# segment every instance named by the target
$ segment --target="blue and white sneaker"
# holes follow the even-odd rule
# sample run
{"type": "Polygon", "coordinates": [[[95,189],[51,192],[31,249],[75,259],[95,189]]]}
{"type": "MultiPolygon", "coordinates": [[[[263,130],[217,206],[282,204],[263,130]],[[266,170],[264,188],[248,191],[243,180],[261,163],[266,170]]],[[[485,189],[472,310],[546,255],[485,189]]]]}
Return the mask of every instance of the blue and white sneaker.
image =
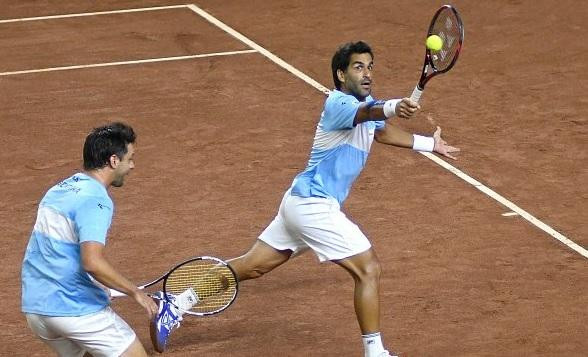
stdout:
{"type": "MultiPolygon", "coordinates": [[[[155,318],[151,321],[150,330],[151,339],[155,350],[160,353],[164,352],[170,335],[172,331],[180,326],[180,322],[182,319],[181,313],[173,305],[166,301],[163,292],[158,292],[153,295],[153,298],[157,301],[159,309],[155,318]]],[[[170,301],[174,302],[176,297],[174,295],[168,294],[170,301]]]]}

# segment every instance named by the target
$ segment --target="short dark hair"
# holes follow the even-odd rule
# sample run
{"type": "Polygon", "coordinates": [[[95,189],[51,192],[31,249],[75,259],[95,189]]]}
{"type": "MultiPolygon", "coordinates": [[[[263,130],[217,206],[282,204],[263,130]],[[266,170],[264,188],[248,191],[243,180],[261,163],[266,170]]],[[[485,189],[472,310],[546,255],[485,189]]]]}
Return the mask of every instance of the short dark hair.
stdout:
{"type": "Polygon", "coordinates": [[[114,122],[103,126],[95,128],[90,132],[86,138],[83,149],[84,170],[89,170],[102,168],[109,164],[110,158],[113,154],[121,158],[127,153],[127,147],[129,143],[134,143],[136,138],[134,131],[130,126],[121,122],[114,122]]]}
{"type": "Polygon", "coordinates": [[[338,70],[346,71],[347,67],[349,66],[352,54],[356,54],[369,53],[373,59],[374,58],[373,53],[370,46],[366,43],[362,41],[356,42],[349,42],[344,44],[340,46],[333,56],[331,64],[332,70],[333,79],[336,89],[340,89],[341,83],[338,78],[337,73],[338,70]]]}

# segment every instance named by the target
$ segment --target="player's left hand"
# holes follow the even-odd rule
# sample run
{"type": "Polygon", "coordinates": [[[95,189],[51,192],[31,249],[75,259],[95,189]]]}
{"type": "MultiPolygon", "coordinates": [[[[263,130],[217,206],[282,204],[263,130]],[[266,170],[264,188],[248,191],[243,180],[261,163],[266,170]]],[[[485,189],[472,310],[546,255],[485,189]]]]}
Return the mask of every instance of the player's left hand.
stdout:
{"type": "Polygon", "coordinates": [[[405,119],[409,119],[413,116],[415,112],[421,108],[419,104],[418,103],[413,101],[409,98],[404,98],[396,104],[395,112],[396,112],[397,117],[405,119]]]}
{"type": "Polygon", "coordinates": [[[434,141],[434,147],[433,151],[441,155],[452,159],[457,161],[457,158],[450,153],[460,152],[460,149],[449,145],[447,145],[446,141],[441,138],[441,129],[438,125],[437,128],[433,135],[434,141]]]}

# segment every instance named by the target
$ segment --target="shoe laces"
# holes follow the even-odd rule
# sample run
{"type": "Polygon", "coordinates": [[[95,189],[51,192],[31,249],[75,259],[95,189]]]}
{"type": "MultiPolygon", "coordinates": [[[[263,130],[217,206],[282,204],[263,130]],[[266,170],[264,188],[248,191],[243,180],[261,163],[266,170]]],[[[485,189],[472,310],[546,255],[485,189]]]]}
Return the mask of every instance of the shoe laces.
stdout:
{"type": "Polygon", "coordinates": [[[182,317],[176,313],[175,308],[170,304],[166,302],[163,303],[166,304],[161,320],[161,324],[167,328],[170,331],[180,326],[180,321],[182,321],[182,317]]]}
{"type": "Polygon", "coordinates": [[[157,298],[161,301],[159,302],[162,306],[160,308],[161,313],[159,317],[159,321],[160,325],[164,327],[169,331],[179,327],[180,323],[183,319],[182,320],[182,316],[172,303],[176,301],[174,295],[168,294],[167,296],[170,302],[166,301],[162,296],[157,298]]]}

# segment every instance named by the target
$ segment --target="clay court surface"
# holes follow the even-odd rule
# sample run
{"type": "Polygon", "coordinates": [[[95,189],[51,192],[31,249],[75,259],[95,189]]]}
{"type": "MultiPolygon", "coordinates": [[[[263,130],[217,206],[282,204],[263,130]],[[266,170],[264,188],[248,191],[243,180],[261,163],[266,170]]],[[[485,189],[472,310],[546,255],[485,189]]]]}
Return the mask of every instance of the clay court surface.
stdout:
{"type": "MultiPolygon", "coordinates": [[[[465,48],[454,70],[431,81],[423,96],[421,113],[411,121],[397,123],[407,129],[430,135],[434,129],[427,117],[441,125],[446,141],[462,148],[458,161],[449,163],[497,193],[580,247],[576,251],[503,205],[423,155],[374,143],[371,156],[344,209],[371,239],[382,264],[382,331],[386,346],[403,357],[440,356],[586,356],[588,352],[588,259],[580,253],[588,246],[588,98],[588,46],[585,40],[587,5],[571,0],[455,1],[466,26],[465,48]]],[[[244,253],[275,215],[283,192],[306,162],[325,94],[185,6],[158,10],[0,22],[0,158],[4,166],[0,174],[1,282],[2,356],[47,356],[52,352],[31,334],[20,311],[20,264],[42,194],[52,185],[80,169],[83,140],[90,128],[118,118],[132,124],[138,132],[137,166],[123,188],[110,190],[117,206],[107,250],[111,262],[137,284],[154,278],[178,261],[193,255],[214,255],[227,259],[244,253]],[[13,73],[28,70],[208,54],[212,56],[41,72],[13,73]]],[[[322,264],[309,252],[259,280],[245,282],[233,307],[211,318],[187,318],[171,338],[168,356],[363,356],[360,334],[353,312],[351,278],[335,264],[322,264]]],[[[409,96],[421,71],[425,30],[440,1],[223,1],[201,0],[196,5],[327,88],[332,88],[330,60],[339,43],[363,39],[375,50],[375,97],[409,96]]],[[[172,1],[46,1],[1,1],[1,20],[184,4],[172,1]]],[[[131,324],[151,354],[147,316],[130,300],[118,299],[112,306],[131,324]]]]}

